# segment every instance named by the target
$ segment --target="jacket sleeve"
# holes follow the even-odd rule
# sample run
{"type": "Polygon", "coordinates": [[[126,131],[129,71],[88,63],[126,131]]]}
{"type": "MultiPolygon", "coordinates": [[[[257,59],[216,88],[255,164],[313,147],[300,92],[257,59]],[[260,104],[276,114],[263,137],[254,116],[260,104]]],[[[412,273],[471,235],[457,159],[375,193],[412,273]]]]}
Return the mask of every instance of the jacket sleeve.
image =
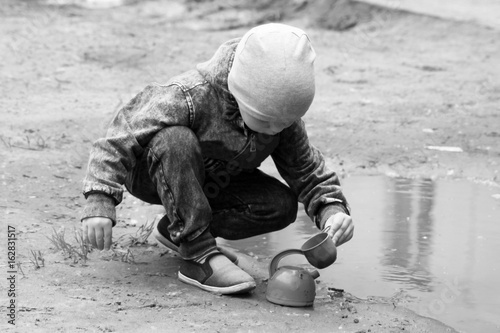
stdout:
{"type": "Polygon", "coordinates": [[[318,149],[310,144],[303,120],[298,120],[293,125],[281,132],[279,145],[272,154],[272,157],[280,174],[298,197],[299,202],[303,203],[307,214],[316,224],[321,230],[329,216],[339,212],[351,213],[346,199],[343,194],[337,174],[326,167],[324,157],[318,149]]]}
{"type": "Polygon", "coordinates": [[[136,164],[136,160],[143,152],[144,148],[155,134],[163,128],[174,125],[183,126],[190,126],[189,110],[182,91],[175,85],[168,86],[150,85],[132,99],[128,104],[118,111],[112,120],[108,128],[106,136],[95,141],[90,153],[86,176],[83,182],[83,194],[87,200],[87,204],[83,212],[82,218],[99,216],[111,218],[115,224],[115,205],[119,204],[122,200],[123,191],[122,187],[128,174],[136,164]]]}

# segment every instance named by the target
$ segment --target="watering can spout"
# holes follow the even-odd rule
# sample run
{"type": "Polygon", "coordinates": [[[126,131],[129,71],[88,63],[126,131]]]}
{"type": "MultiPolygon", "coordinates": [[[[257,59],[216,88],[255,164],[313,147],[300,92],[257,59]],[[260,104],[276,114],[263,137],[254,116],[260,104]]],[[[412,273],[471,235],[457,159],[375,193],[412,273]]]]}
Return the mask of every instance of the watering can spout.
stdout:
{"type": "Polygon", "coordinates": [[[320,275],[318,271],[316,270],[308,270],[309,274],[311,275],[313,279],[317,279],[320,275]]]}

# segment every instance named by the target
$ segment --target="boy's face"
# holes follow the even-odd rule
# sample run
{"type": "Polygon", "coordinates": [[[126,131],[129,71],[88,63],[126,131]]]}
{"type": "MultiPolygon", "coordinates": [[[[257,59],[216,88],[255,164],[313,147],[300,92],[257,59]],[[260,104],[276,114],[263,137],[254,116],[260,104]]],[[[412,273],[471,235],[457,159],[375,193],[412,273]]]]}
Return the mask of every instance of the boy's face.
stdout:
{"type": "Polygon", "coordinates": [[[275,121],[266,121],[259,119],[255,117],[251,114],[243,109],[240,108],[240,112],[244,122],[250,129],[256,132],[265,134],[270,135],[275,135],[279,133],[284,129],[290,126],[294,123],[296,119],[291,120],[275,121]]]}

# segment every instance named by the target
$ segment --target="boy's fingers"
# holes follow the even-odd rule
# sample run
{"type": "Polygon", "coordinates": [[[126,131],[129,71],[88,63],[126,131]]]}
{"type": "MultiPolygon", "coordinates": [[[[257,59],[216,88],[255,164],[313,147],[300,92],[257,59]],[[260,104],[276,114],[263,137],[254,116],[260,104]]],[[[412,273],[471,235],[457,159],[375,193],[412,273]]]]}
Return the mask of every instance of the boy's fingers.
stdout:
{"type": "Polygon", "coordinates": [[[331,225],[328,231],[327,229],[327,234],[328,234],[330,238],[334,238],[333,237],[335,230],[331,225]]]}
{"type": "Polygon", "coordinates": [[[112,229],[110,228],[105,227],[104,230],[104,248],[105,250],[109,250],[111,248],[112,240],[112,229]]]}
{"type": "Polygon", "coordinates": [[[325,230],[330,237],[333,238],[334,236],[342,226],[342,219],[338,214],[335,215],[330,217],[327,221],[323,230],[325,230]]]}
{"type": "Polygon", "coordinates": [[[340,230],[338,231],[337,231],[335,235],[332,237],[333,243],[334,241],[335,246],[339,246],[340,245],[339,240],[342,234],[342,231],[340,230]]]}
{"type": "Polygon", "coordinates": [[[95,248],[97,247],[95,231],[94,228],[88,228],[88,237],[91,245],[95,248]]]}
{"type": "Polygon", "coordinates": [[[345,232],[349,225],[349,219],[345,219],[344,216],[336,215],[335,214],[334,219],[338,216],[338,217],[335,222],[336,225],[340,225],[339,226],[336,231],[332,238],[335,244],[337,245],[341,237],[345,232]]]}
{"type": "Polygon", "coordinates": [[[104,233],[103,228],[97,228],[97,230],[95,232],[95,237],[98,249],[101,250],[104,248],[104,233]]]}
{"type": "Polygon", "coordinates": [[[354,229],[354,225],[352,224],[351,223],[348,227],[340,237],[337,243],[336,242],[336,246],[339,246],[345,243],[350,240],[353,236],[354,229]]]}

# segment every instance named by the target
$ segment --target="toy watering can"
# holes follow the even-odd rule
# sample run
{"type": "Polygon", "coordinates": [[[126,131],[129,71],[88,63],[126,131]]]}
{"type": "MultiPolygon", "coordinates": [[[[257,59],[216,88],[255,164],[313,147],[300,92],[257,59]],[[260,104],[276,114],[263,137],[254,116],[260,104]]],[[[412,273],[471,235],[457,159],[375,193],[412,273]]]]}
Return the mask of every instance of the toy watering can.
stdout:
{"type": "Polygon", "coordinates": [[[291,249],[283,251],[277,254],[272,260],[269,267],[269,277],[266,295],[267,300],[273,303],[282,305],[299,307],[312,306],[316,295],[316,284],[314,280],[319,276],[318,270],[311,270],[295,266],[286,266],[278,267],[281,260],[288,255],[296,254],[300,254],[304,255],[310,264],[318,268],[324,268],[334,263],[336,259],[337,253],[336,248],[332,240],[327,233],[323,232],[307,240],[300,249],[291,249]]]}

